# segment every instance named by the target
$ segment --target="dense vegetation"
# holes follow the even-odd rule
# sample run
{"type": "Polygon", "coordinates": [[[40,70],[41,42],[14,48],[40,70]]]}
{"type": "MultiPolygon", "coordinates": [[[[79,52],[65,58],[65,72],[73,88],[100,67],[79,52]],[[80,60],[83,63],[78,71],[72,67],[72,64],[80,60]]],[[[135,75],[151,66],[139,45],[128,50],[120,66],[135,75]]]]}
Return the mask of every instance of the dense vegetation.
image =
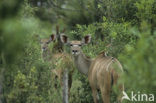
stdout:
{"type": "MultiPolygon", "coordinates": [[[[58,25],[61,29],[66,28],[65,34],[69,36],[72,39],[80,39],[87,34],[91,34],[92,38],[92,43],[83,47],[83,51],[87,56],[94,57],[98,54],[103,51],[107,52],[107,55],[118,58],[122,64],[125,71],[121,81],[125,83],[126,91],[130,96],[131,91],[156,95],[156,54],[156,0],[23,0],[17,0],[7,1],[1,0],[0,3],[0,103],[58,103],[62,102],[62,94],[61,85],[57,91],[54,87],[55,78],[52,78],[51,70],[54,65],[50,62],[44,62],[41,56],[40,42],[39,42],[38,38],[48,38],[50,34],[55,33],[55,26],[58,25]]],[[[74,69],[73,78],[69,101],[71,103],[92,103],[93,99],[91,94],[91,90],[86,76],[84,76],[74,69]]],[[[111,102],[115,102],[115,94],[112,94],[111,102]]],[[[53,51],[53,42],[48,46],[53,51]]],[[[69,48],[65,46],[65,51],[69,53],[69,48]]],[[[125,103],[133,103],[126,100],[125,103]]],[[[144,101],[139,103],[145,103],[144,101]]]]}

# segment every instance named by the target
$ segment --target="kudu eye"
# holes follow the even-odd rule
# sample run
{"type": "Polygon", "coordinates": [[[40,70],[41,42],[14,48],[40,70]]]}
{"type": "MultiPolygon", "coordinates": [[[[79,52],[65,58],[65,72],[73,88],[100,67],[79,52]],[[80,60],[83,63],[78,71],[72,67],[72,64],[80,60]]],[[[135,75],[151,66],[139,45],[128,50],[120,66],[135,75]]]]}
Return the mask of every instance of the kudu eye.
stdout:
{"type": "Polygon", "coordinates": [[[70,44],[70,46],[73,46],[73,44],[70,44]]]}

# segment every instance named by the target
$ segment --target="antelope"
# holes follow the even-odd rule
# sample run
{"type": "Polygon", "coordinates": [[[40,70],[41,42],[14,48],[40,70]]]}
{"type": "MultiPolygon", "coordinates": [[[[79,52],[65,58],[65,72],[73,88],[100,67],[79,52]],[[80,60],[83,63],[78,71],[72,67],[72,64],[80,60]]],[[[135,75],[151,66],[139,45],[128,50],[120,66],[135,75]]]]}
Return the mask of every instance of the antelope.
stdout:
{"type": "Polygon", "coordinates": [[[52,34],[50,38],[48,38],[40,39],[41,52],[41,56],[44,61],[49,61],[50,59],[50,57],[51,53],[49,48],[48,45],[53,39],[54,41],[54,37],[52,34]]]}
{"type": "MultiPolygon", "coordinates": [[[[44,60],[44,61],[48,61],[52,62],[52,63],[55,67],[56,68],[52,69],[52,73],[55,75],[54,78],[58,78],[60,82],[61,87],[63,87],[63,85],[61,84],[63,84],[62,80],[64,71],[66,70],[64,69],[68,69],[69,73],[68,74],[69,79],[68,82],[68,95],[70,95],[70,89],[72,84],[72,80],[73,66],[73,62],[71,56],[68,54],[63,52],[63,48],[62,46],[63,46],[61,41],[60,38],[59,34],[58,30],[59,31],[57,27],[57,32],[56,36],[55,34],[50,35],[50,38],[44,39],[41,40],[42,58],[43,56],[44,60]],[[53,48],[52,52],[50,52],[48,45],[51,42],[55,42],[53,48]],[[62,68],[62,64],[63,62],[63,66],[62,68]]],[[[55,88],[57,89],[56,85],[55,83],[55,88]]]]}
{"type": "MultiPolygon", "coordinates": [[[[71,69],[72,69],[71,66],[73,65],[69,64],[73,62],[72,61],[70,55],[66,53],[59,52],[57,52],[61,50],[56,50],[55,46],[54,45],[54,50],[51,52],[48,45],[50,42],[54,42],[56,39],[56,35],[54,34],[53,33],[50,37],[50,39],[41,39],[41,46],[42,54],[42,58],[44,58],[44,61],[48,61],[53,62],[51,63],[55,65],[55,69],[52,69],[52,73],[56,75],[57,77],[54,78],[58,78],[61,82],[61,87],[62,85],[62,75],[64,68],[61,68],[61,65],[59,65],[58,61],[62,61],[66,62],[63,64],[67,64],[68,68],[71,69]]],[[[71,82],[69,86],[71,87],[71,82]]],[[[70,78],[71,80],[71,77],[70,78]]]]}
{"type": "MultiPolygon", "coordinates": [[[[121,85],[117,84],[118,78],[119,80],[120,74],[116,71],[120,70],[119,71],[123,72],[122,66],[121,65],[119,61],[115,58],[107,56],[103,53],[101,53],[95,58],[89,58],[82,52],[81,47],[84,45],[89,44],[91,40],[91,36],[89,35],[85,36],[81,41],[74,40],[76,41],[70,41],[68,37],[64,34],[62,34],[61,37],[61,41],[65,44],[70,46],[71,52],[72,53],[75,65],[79,72],[87,76],[88,76],[89,83],[91,87],[92,91],[92,95],[94,100],[94,103],[98,103],[98,94],[97,90],[100,90],[102,97],[102,101],[105,103],[110,103],[110,97],[111,89],[113,85],[117,85],[121,92],[121,94],[124,88],[123,85],[121,85]]],[[[119,94],[119,100],[121,103],[121,98],[119,94]]]]}
{"type": "MultiPolygon", "coordinates": [[[[49,48],[49,43],[50,43],[55,40],[54,36],[55,37],[53,33],[49,38],[40,39],[41,51],[41,53],[42,51],[41,56],[45,63],[46,62],[52,62],[52,63],[55,61],[52,61],[53,59],[57,57],[58,56],[54,56],[57,54],[52,55],[52,54],[49,48]]],[[[60,69],[54,69],[50,70],[52,71],[52,76],[53,74],[56,75],[52,78],[57,78],[61,81],[62,70],[60,69]]],[[[57,65],[57,63],[54,63],[54,65],[57,65]]],[[[57,55],[59,55],[58,53],[57,55]]],[[[62,86],[62,83],[61,84],[62,86]]]]}

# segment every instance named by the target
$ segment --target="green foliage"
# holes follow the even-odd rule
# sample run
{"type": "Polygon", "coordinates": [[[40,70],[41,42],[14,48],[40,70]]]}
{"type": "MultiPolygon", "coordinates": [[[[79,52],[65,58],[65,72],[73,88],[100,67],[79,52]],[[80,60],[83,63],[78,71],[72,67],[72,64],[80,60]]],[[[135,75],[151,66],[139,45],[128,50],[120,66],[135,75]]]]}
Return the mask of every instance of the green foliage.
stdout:
{"type": "MultiPolygon", "coordinates": [[[[57,66],[49,62],[42,62],[39,38],[48,38],[56,24],[59,24],[61,28],[67,27],[66,33],[72,39],[81,40],[84,36],[89,34],[92,36],[92,40],[90,44],[83,47],[83,52],[92,58],[96,57],[100,52],[104,51],[109,56],[119,58],[126,72],[122,77],[121,82],[125,82],[126,92],[129,96],[131,91],[156,94],[155,90],[156,84],[155,77],[156,67],[155,63],[156,53],[155,49],[156,41],[155,43],[156,33],[156,0],[77,0],[29,0],[22,1],[18,0],[6,1],[2,0],[0,3],[0,71],[0,94],[3,93],[0,97],[0,102],[7,103],[62,103],[62,92],[61,81],[55,78],[55,74],[50,71],[57,66]],[[37,6],[37,2],[41,2],[41,6],[37,6]],[[57,83],[57,89],[55,86],[57,83]]],[[[69,103],[92,103],[93,99],[91,93],[91,89],[89,85],[87,77],[81,74],[73,67],[76,70],[73,74],[73,81],[70,93],[69,103]]],[[[56,68],[64,67],[66,64],[61,61],[56,61],[60,66],[56,68]]],[[[111,102],[116,102],[116,95],[112,93],[111,102]]],[[[52,51],[53,49],[53,44],[48,45],[52,51]]],[[[125,100],[124,102],[129,102],[125,100]]]]}
{"type": "Polygon", "coordinates": [[[149,1],[145,0],[138,0],[140,1],[136,2],[136,4],[135,4],[137,8],[138,12],[137,11],[136,16],[141,20],[149,20],[154,19],[152,18],[156,15],[154,14],[153,13],[153,9],[156,9],[154,8],[155,6],[155,2],[156,4],[155,0],[147,0],[149,1]]]}
{"type": "MultiPolygon", "coordinates": [[[[51,97],[52,93],[52,84],[51,71],[50,64],[42,62],[41,58],[40,47],[38,39],[35,34],[46,32],[42,30],[44,29],[38,29],[44,27],[43,23],[42,23],[37,19],[34,18],[33,14],[25,9],[25,14],[21,14],[23,9],[22,9],[19,14],[18,10],[16,11],[18,15],[17,15],[13,17],[12,15],[9,16],[13,18],[8,18],[0,19],[1,23],[0,28],[1,35],[0,33],[0,72],[1,76],[0,87],[2,88],[1,93],[3,89],[3,95],[1,95],[0,100],[4,103],[19,103],[23,102],[30,103],[40,102],[45,103],[48,101],[52,101],[51,97]]],[[[15,6],[18,5],[15,1],[15,6]]],[[[28,9],[28,6],[24,7],[28,9]]]]}
{"type": "MultiPolygon", "coordinates": [[[[29,32],[26,33],[28,33],[25,37],[25,40],[23,40],[22,44],[24,47],[22,48],[22,52],[23,52],[19,57],[15,59],[14,64],[10,65],[8,65],[8,63],[4,73],[5,80],[4,78],[4,87],[3,91],[5,92],[4,97],[4,101],[9,102],[18,102],[16,103],[26,102],[30,103],[31,102],[42,102],[51,101],[52,87],[52,80],[50,70],[51,72],[50,64],[45,64],[47,63],[42,62],[41,58],[39,42],[32,34],[29,34],[29,32]]],[[[12,51],[14,53],[14,48],[13,49],[9,51],[12,51]]],[[[17,50],[19,51],[20,50],[16,49],[17,50]]],[[[14,54],[13,54],[11,55],[16,55],[14,54]]]]}
{"type": "Polygon", "coordinates": [[[70,91],[70,95],[69,102],[71,103],[75,102],[73,103],[91,103],[93,100],[91,93],[91,89],[89,85],[88,78],[85,76],[81,74],[76,70],[76,72],[74,72],[73,76],[73,80],[72,87],[70,91]]]}
{"type": "MultiPolygon", "coordinates": [[[[156,68],[155,66],[156,66],[154,62],[155,60],[156,55],[155,50],[155,45],[156,43],[154,39],[155,36],[150,34],[150,28],[149,28],[147,23],[143,22],[142,21],[142,25],[143,31],[138,32],[139,34],[137,35],[141,35],[140,39],[137,42],[135,47],[126,47],[125,49],[125,53],[120,56],[121,59],[123,63],[124,68],[129,72],[125,74],[123,79],[125,83],[126,87],[128,90],[128,92],[135,91],[139,91],[143,93],[147,93],[147,94],[151,93],[155,95],[156,93],[154,90],[156,86],[155,78],[155,72],[156,72],[154,68],[156,68]]],[[[142,103],[141,101],[140,103],[142,103]]]]}
{"type": "Polygon", "coordinates": [[[73,37],[70,38],[76,38],[74,39],[82,38],[86,35],[90,34],[92,38],[92,43],[86,47],[84,47],[84,52],[86,52],[88,56],[90,56],[94,57],[101,52],[104,51],[109,53],[109,55],[117,56],[124,48],[126,44],[127,46],[128,44],[133,45],[135,43],[137,36],[132,34],[131,35],[130,27],[131,23],[126,22],[120,23],[109,22],[106,18],[107,17],[103,17],[103,22],[91,24],[87,26],[85,25],[77,25],[76,30],[68,34],[73,37]],[[102,39],[102,43],[101,41],[102,39]]]}
{"type": "Polygon", "coordinates": [[[3,19],[15,17],[20,9],[21,5],[23,2],[22,0],[14,0],[7,2],[8,1],[3,1],[1,0],[0,3],[0,18],[1,20],[0,21],[3,19]]]}
{"type": "Polygon", "coordinates": [[[2,59],[6,59],[3,61],[9,63],[14,61],[14,60],[21,52],[23,46],[24,45],[20,43],[22,42],[18,40],[20,39],[23,40],[23,38],[25,35],[26,34],[22,32],[25,30],[27,30],[27,28],[24,28],[24,25],[21,25],[23,24],[15,19],[11,19],[13,20],[8,19],[8,20],[3,21],[1,25],[3,25],[3,27],[1,27],[1,31],[2,29],[1,34],[2,32],[1,37],[0,46],[1,48],[0,52],[2,57],[5,57],[2,59]],[[18,51],[20,52],[12,51],[13,49],[17,50],[18,51]]]}

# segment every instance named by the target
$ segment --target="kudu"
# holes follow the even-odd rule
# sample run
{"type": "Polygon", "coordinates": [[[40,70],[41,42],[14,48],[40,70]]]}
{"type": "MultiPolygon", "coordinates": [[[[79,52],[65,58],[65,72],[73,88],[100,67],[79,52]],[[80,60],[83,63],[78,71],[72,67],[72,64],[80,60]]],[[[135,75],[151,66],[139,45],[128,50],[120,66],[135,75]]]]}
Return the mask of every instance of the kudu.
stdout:
{"type": "MultiPolygon", "coordinates": [[[[56,35],[54,34],[51,35],[50,38],[46,39],[42,39],[41,41],[42,57],[43,57],[45,61],[50,61],[54,65],[54,69],[52,69],[52,72],[55,79],[58,78],[60,82],[61,87],[63,87],[63,83],[64,81],[62,79],[64,75],[63,75],[66,69],[68,69],[68,89],[67,87],[68,91],[68,96],[70,93],[70,89],[72,84],[72,80],[73,66],[73,62],[71,56],[68,54],[63,52],[63,47],[62,43],[60,39],[58,27],[57,26],[57,31],[56,35]],[[48,45],[51,42],[53,42],[53,48],[51,52],[50,51],[48,45]]],[[[56,84],[55,84],[56,90],[57,88],[56,84]]]]}
{"type": "Polygon", "coordinates": [[[50,59],[51,52],[48,46],[48,45],[54,38],[55,37],[52,38],[51,36],[50,38],[40,39],[41,51],[41,56],[44,61],[49,61],[50,59]]]}
{"type": "MultiPolygon", "coordinates": [[[[117,86],[120,90],[121,94],[123,90],[124,89],[123,85],[116,84],[120,76],[118,72],[117,72],[118,70],[122,72],[122,67],[119,61],[115,58],[107,56],[103,53],[99,54],[96,58],[92,59],[89,58],[85,56],[81,49],[81,46],[88,44],[91,40],[91,36],[89,35],[85,36],[82,40],[83,41],[69,41],[68,37],[66,35],[62,34],[61,37],[61,41],[65,44],[69,45],[71,49],[72,54],[74,59],[75,64],[78,70],[83,74],[87,76],[88,76],[88,78],[92,91],[93,98],[95,103],[98,103],[98,94],[97,90],[100,90],[102,97],[103,102],[106,103],[110,103],[110,96],[111,90],[113,85],[117,85],[117,86]]],[[[121,97],[120,98],[121,100],[121,97]]]]}

